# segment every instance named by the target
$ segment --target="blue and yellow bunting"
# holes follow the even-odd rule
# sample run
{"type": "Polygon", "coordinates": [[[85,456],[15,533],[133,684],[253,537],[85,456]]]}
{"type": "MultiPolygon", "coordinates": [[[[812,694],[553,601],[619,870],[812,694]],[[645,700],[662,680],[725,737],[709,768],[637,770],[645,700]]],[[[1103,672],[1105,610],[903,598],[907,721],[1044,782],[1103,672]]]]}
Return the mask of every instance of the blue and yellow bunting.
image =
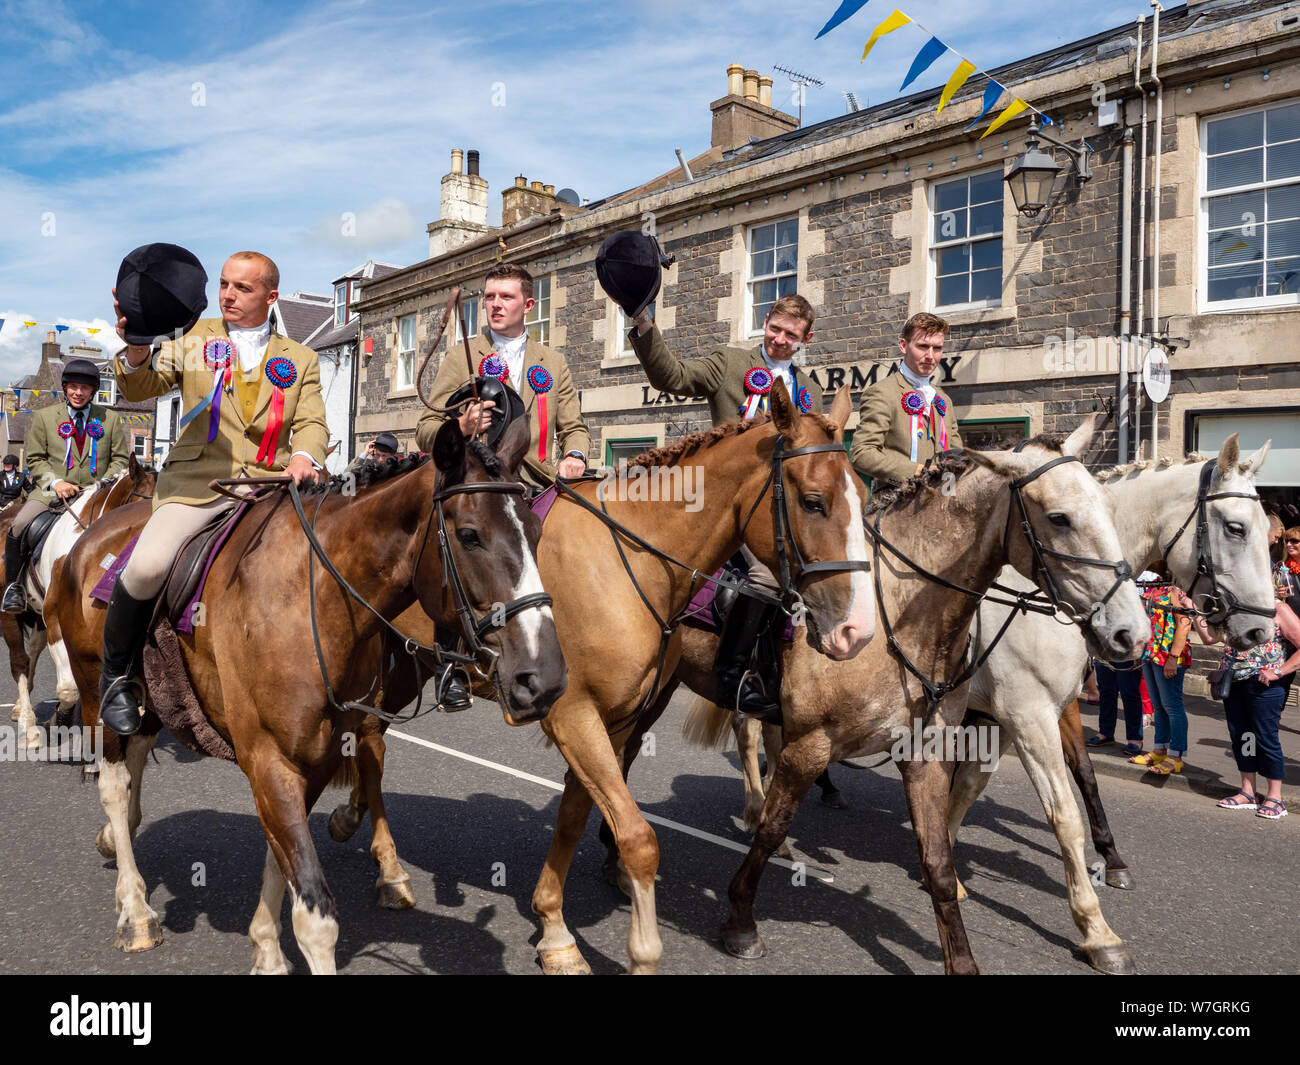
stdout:
{"type": "Polygon", "coordinates": [[[818,39],[830,32],[855,14],[867,4],[868,0],[843,0],[835,12],[817,34],[814,39],[818,39]]]}
{"type": "Polygon", "coordinates": [[[900,88],[900,92],[904,91],[908,86],[913,81],[939,58],[948,48],[938,37],[933,36],[922,47],[918,52],[900,88]]]}

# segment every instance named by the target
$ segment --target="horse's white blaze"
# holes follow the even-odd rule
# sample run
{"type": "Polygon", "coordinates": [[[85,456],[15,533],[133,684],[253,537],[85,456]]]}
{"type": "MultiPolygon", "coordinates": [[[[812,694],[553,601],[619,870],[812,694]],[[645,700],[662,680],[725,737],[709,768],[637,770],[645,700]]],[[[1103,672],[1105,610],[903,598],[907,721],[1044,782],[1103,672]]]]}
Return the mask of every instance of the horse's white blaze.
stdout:
{"type": "MultiPolygon", "coordinates": [[[[833,650],[837,657],[852,657],[873,637],[876,624],[874,597],[869,576],[865,571],[850,571],[851,585],[851,597],[846,615],[823,640],[824,650],[833,650]],[[853,636],[848,636],[848,630],[852,630],[853,636]]],[[[863,508],[855,475],[845,472],[845,495],[848,505],[848,526],[845,537],[847,561],[868,561],[867,543],[861,517],[863,508]]]]}
{"type": "Polygon", "coordinates": [[[334,953],[338,935],[338,924],[335,918],[318,912],[307,905],[299,896],[296,890],[290,888],[292,899],[291,912],[295,938],[307,961],[313,975],[333,975],[336,970],[334,953]]]}
{"type": "MultiPolygon", "coordinates": [[[[521,570],[518,582],[512,590],[511,596],[514,600],[544,591],[534,555],[529,545],[522,521],[512,505],[508,510],[511,521],[519,536],[521,555],[521,570]]],[[[536,657],[540,652],[541,623],[543,618],[552,618],[551,607],[546,606],[539,608],[531,608],[518,613],[515,618],[521,625],[527,641],[527,651],[530,657],[536,657]]]]}

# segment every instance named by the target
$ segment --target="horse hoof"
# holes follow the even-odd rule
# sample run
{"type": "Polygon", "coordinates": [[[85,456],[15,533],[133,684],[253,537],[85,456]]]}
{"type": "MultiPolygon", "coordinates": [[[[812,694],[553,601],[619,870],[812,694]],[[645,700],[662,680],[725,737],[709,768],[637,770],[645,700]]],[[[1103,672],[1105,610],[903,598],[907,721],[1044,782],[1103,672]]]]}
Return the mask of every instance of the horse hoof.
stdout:
{"type": "Polygon", "coordinates": [[[98,852],[107,860],[115,860],[117,856],[112,832],[111,825],[103,824],[97,833],[95,840],[95,846],[98,852]]]}
{"type": "Polygon", "coordinates": [[[347,842],[355,833],[361,824],[361,816],[359,812],[354,812],[349,804],[344,803],[337,806],[328,819],[328,830],[331,837],[337,842],[342,843],[347,842]]]}
{"type": "Polygon", "coordinates": [[[19,707],[15,704],[11,711],[10,720],[15,722],[19,720],[21,716],[19,707]]]}
{"type": "Polygon", "coordinates": [[[968,899],[968,893],[963,884],[958,878],[956,897],[959,902],[968,899]]]}
{"type": "Polygon", "coordinates": [[[26,748],[30,750],[40,749],[44,744],[44,739],[42,731],[39,727],[29,727],[26,734],[26,748]]]}
{"type": "Polygon", "coordinates": [[[255,961],[254,967],[250,971],[250,975],[256,976],[267,975],[271,976],[284,975],[288,975],[290,971],[287,962],[282,955],[277,965],[273,964],[264,968],[259,968],[255,961]]]}
{"type": "Polygon", "coordinates": [[[734,957],[749,960],[755,960],[764,957],[766,953],[766,948],[756,929],[750,930],[734,930],[724,926],[722,930],[722,938],[724,947],[728,953],[734,957]]]}
{"type": "Polygon", "coordinates": [[[1136,885],[1135,879],[1126,867],[1106,870],[1105,879],[1109,886],[1120,889],[1134,889],[1136,885]]]}
{"type": "Polygon", "coordinates": [[[848,809],[848,804],[839,790],[821,794],[821,804],[832,809],[848,809]]]}
{"type": "Polygon", "coordinates": [[[575,944],[562,948],[538,949],[537,961],[545,975],[591,975],[591,970],[575,944]]]}
{"type": "Polygon", "coordinates": [[[132,922],[125,922],[118,927],[115,942],[116,947],[126,953],[142,952],[155,948],[163,942],[161,928],[155,916],[146,919],[132,922]]]}
{"type": "Polygon", "coordinates": [[[415,905],[415,897],[409,877],[402,880],[377,885],[378,889],[378,905],[384,908],[396,910],[401,910],[411,908],[415,905]]]}
{"type": "Polygon", "coordinates": [[[1086,950],[1085,952],[1092,967],[1100,972],[1112,975],[1135,975],[1137,971],[1135,964],[1126,948],[1122,945],[1112,945],[1086,950]]]}

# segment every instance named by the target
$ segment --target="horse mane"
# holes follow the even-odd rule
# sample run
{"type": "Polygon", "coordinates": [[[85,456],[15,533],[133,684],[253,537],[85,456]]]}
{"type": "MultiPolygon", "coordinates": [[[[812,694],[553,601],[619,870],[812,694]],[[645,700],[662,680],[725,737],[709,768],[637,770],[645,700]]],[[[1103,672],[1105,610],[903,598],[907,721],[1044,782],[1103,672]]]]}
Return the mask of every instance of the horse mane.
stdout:
{"type": "Polygon", "coordinates": [[[301,490],[304,495],[351,492],[390,480],[420,467],[430,458],[427,454],[416,453],[396,460],[380,462],[368,457],[355,469],[331,476],[328,482],[310,484],[301,490]]]}
{"type": "Polygon", "coordinates": [[[1131,474],[1154,469],[1167,468],[1175,465],[1204,464],[1210,457],[1192,451],[1177,463],[1170,457],[1137,461],[1109,468],[1096,474],[1097,480],[1102,483],[1113,483],[1131,474]]]}
{"type": "MultiPolygon", "coordinates": [[[[720,440],[741,434],[757,426],[769,423],[771,419],[769,414],[761,412],[748,421],[734,420],[712,428],[691,434],[671,445],[650,450],[627,462],[628,468],[668,465],[690,453],[707,448],[720,440]]],[[[804,419],[813,419],[818,426],[833,436],[838,427],[825,416],[814,412],[803,414],[804,419]]]]}

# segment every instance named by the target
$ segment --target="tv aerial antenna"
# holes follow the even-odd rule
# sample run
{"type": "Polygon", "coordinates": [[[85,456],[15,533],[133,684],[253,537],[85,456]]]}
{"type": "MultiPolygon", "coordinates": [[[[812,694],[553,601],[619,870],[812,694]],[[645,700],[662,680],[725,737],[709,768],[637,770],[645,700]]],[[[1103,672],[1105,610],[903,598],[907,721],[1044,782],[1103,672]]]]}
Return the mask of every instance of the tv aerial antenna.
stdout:
{"type": "Polygon", "coordinates": [[[777,65],[774,69],[788,76],[793,84],[799,87],[798,97],[799,105],[799,126],[802,126],[802,109],[804,98],[804,89],[808,86],[824,86],[824,81],[808,74],[777,65]]]}

